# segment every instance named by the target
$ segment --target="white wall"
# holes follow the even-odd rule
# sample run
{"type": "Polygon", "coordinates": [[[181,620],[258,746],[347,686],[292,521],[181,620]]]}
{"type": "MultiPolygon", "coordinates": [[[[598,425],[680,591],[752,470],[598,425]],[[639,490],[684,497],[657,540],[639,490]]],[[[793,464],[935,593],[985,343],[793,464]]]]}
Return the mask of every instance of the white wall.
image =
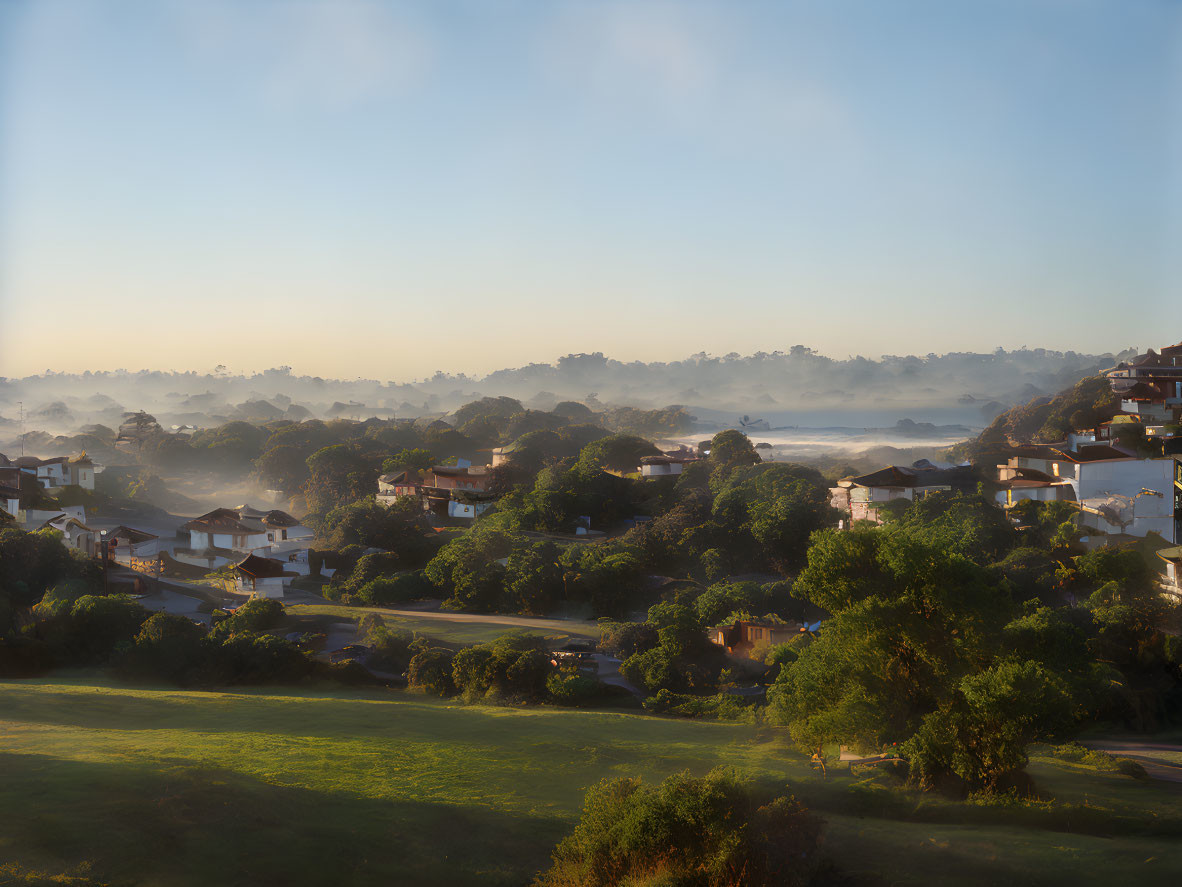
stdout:
{"type": "Polygon", "coordinates": [[[284,577],[271,577],[252,580],[239,574],[237,581],[237,587],[240,593],[254,595],[261,598],[284,598],[284,577]]]}
{"type": "MultiPolygon", "coordinates": [[[[1125,528],[1123,532],[1142,537],[1151,532],[1158,532],[1167,542],[1175,543],[1173,508],[1173,481],[1175,460],[1171,458],[1137,460],[1118,460],[1078,464],[1078,477],[1073,484],[1078,499],[1086,504],[1094,504],[1112,495],[1135,498],[1132,510],[1132,525],[1125,528]],[[1136,495],[1143,489],[1155,491],[1162,495],[1136,495]]],[[[1113,533],[1121,530],[1094,516],[1085,514],[1085,524],[1113,533]]]]}

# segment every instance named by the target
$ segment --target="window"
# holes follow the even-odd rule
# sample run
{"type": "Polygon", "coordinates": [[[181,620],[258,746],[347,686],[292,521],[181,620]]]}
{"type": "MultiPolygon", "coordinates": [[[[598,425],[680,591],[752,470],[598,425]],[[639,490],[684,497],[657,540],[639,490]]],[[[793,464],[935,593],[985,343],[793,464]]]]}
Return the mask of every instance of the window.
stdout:
{"type": "Polygon", "coordinates": [[[1055,462],[1057,463],[1052,463],[1052,472],[1054,476],[1059,477],[1060,473],[1059,463],[1055,462]]]}

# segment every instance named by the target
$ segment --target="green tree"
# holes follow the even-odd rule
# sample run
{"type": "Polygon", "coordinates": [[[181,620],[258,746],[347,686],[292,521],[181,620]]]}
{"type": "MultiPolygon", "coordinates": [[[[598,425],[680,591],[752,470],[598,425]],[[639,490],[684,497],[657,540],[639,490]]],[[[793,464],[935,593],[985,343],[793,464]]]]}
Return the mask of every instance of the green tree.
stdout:
{"type": "Polygon", "coordinates": [[[928,788],[943,783],[950,775],[960,779],[969,789],[990,788],[1003,776],[1026,765],[1026,748],[1031,742],[1052,739],[1073,724],[1073,698],[1067,686],[1059,677],[1038,662],[1007,660],[963,679],[949,704],[926,716],[918,732],[902,746],[902,754],[908,759],[913,777],[928,788]]]}
{"type": "Polygon", "coordinates": [[[720,767],[699,779],[685,773],[670,777],[654,789],[633,778],[608,779],[588,790],[579,824],[554,850],[552,867],[537,879],[536,887],[614,887],[621,884],[680,885],[687,887],[798,887],[809,884],[819,861],[818,847],[823,823],[792,798],[761,786],[720,767]]]}

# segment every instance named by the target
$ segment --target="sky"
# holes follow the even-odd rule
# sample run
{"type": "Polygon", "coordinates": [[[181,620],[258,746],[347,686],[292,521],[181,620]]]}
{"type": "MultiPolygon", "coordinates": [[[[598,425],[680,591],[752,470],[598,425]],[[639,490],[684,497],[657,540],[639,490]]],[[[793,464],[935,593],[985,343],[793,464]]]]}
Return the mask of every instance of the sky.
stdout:
{"type": "Polygon", "coordinates": [[[322,376],[410,380],[439,371],[477,373],[594,350],[622,360],[673,360],[694,353],[776,351],[801,343],[835,357],[1032,347],[1099,352],[1182,340],[1182,3],[1147,0],[716,2],[491,2],[6,0],[0,4],[0,376],[121,368],[258,370],[279,365],[322,376]]]}

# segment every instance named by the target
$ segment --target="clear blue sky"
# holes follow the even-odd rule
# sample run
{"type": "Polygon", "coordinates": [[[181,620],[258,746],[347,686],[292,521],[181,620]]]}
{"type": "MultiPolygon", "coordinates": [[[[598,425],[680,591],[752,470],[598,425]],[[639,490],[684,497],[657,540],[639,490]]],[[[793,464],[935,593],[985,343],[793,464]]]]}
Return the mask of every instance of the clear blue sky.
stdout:
{"type": "Polygon", "coordinates": [[[839,357],[1020,346],[1102,351],[1182,339],[1182,126],[1182,3],[1144,0],[1017,0],[1013,2],[417,2],[4,2],[0,9],[0,375],[93,368],[258,369],[280,364],[322,375],[407,379],[440,370],[477,372],[596,349],[622,359],[668,360],[694,353],[785,349],[799,342],[839,357]]]}

